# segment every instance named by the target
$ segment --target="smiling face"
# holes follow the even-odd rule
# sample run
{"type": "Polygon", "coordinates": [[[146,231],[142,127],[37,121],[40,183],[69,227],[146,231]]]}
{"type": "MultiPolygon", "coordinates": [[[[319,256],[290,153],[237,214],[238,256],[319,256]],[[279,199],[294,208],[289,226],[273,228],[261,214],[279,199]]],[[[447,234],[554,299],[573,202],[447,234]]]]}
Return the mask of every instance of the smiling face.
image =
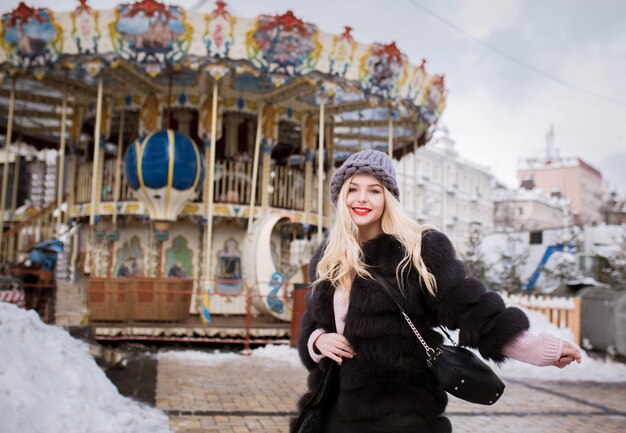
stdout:
{"type": "Polygon", "coordinates": [[[381,218],[385,207],[385,201],[382,182],[378,178],[368,174],[357,174],[348,179],[348,192],[346,198],[346,203],[350,216],[359,229],[363,240],[371,239],[382,232],[381,218]]]}

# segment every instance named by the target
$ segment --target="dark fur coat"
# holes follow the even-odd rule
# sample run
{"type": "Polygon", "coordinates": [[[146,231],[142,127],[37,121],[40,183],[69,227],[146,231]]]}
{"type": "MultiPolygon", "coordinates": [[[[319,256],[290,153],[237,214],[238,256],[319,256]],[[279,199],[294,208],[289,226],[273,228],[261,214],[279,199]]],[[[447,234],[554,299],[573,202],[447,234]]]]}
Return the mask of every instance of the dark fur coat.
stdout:
{"type": "MultiPolygon", "coordinates": [[[[352,285],[348,312],[346,317],[344,335],[355,350],[356,357],[344,360],[340,370],[340,390],[334,412],[333,433],[402,432],[451,432],[451,425],[447,418],[442,416],[447,404],[447,394],[438,387],[426,365],[425,352],[387,292],[375,281],[357,276],[352,285]],[[421,420],[416,424],[400,427],[395,420],[411,419],[417,415],[421,420]]],[[[437,295],[433,298],[421,285],[415,267],[405,277],[405,297],[400,302],[430,347],[442,343],[442,336],[433,329],[441,325],[453,329],[460,328],[459,341],[461,345],[477,348],[484,358],[503,361],[502,348],[529,327],[528,319],[520,309],[506,308],[500,296],[494,292],[488,292],[480,281],[466,276],[463,263],[457,259],[453,247],[446,236],[436,231],[428,231],[423,235],[422,258],[437,282],[437,295]]],[[[301,359],[309,371],[308,385],[310,390],[315,390],[322,372],[332,361],[325,357],[318,365],[308,354],[307,342],[311,333],[317,328],[334,329],[333,299],[334,289],[330,282],[319,284],[308,296],[307,311],[302,318],[298,347],[301,359]]],[[[385,279],[392,288],[398,287],[394,272],[405,252],[397,239],[386,233],[362,244],[365,265],[385,279]]],[[[309,268],[313,278],[321,253],[321,247],[312,260],[309,268]]],[[[306,399],[308,393],[300,400],[299,408],[306,399]]]]}

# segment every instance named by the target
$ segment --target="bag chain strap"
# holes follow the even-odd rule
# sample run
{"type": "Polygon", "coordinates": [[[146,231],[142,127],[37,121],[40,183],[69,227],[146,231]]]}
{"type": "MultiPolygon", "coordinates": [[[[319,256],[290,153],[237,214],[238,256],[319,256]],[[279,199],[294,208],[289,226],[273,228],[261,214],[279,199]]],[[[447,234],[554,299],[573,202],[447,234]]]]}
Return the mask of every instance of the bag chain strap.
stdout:
{"type": "Polygon", "coordinates": [[[427,345],[427,344],[412,322],[407,314],[401,308],[401,311],[405,319],[416,336],[424,348],[428,357],[431,358],[435,357],[438,353],[433,349],[427,345]]]}

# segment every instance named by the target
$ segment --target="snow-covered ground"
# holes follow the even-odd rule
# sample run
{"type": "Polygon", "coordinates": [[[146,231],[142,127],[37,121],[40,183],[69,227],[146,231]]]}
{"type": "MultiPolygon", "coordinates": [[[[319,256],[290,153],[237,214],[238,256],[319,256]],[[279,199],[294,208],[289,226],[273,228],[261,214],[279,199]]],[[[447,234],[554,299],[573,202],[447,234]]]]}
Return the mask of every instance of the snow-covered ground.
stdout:
{"type": "Polygon", "coordinates": [[[160,411],[122,396],[90,355],[88,345],[71,337],[64,329],[44,324],[33,310],[27,311],[10,304],[0,302],[0,432],[7,433],[170,433],[168,417],[160,411]]]}
{"type": "MultiPolygon", "coordinates": [[[[220,352],[219,350],[209,351],[179,350],[168,350],[160,352],[158,356],[159,360],[164,359],[174,359],[185,363],[211,366],[220,365],[225,363],[248,362],[246,358],[237,353],[229,352],[220,352]]],[[[253,359],[258,359],[260,364],[267,365],[262,360],[269,360],[278,362],[277,368],[283,368],[286,364],[292,367],[304,369],[299,357],[296,349],[283,345],[268,345],[252,350],[250,354],[253,359]]]]}
{"type": "MultiPolygon", "coordinates": [[[[167,415],[162,412],[122,396],[94,361],[86,344],[73,338],[64,329],[43,324],[35,312],[20,309],[10,304],[0,302],[0,433],[170,433],[167,415]]],[[[496,369],[503,378],[576,381],[626,382],[626,365],[614,362],[592,359],[584,351],[582,365],[574,364],[562,370],[552,367],[539,368],[514,361],[508,361],[496,369]]],[[[289,367],[303,369],[296,350],[285,346],[266,346],[252,351],[251,358],[232,353],[193,351],[162,351],[158,359],[176,359],[186,363],[211,366],[226,363],[247,362],[258,359],[259,365],[273,365],[277,368],[289,367]],[[269,359],[277,362],[268,363],[269,359]]],[[[531,323],[531,331],[537,334],[545,331],[571,341],[571,331],[556,328],[541,314],[527,310],[531,323]]]]}

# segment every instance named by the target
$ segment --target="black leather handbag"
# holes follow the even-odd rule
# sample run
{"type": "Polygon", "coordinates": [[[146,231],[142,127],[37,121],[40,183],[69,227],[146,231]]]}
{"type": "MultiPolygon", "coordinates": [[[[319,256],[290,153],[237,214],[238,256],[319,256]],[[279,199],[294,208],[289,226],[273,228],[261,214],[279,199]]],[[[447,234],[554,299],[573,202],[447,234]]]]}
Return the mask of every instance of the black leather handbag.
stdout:
{"type": "MultiPolygon", "coordinates": [[[[441,388],[458,398],[477,404],[492,405],[501,397],[504,391],[505,385],[493,370],[484,362],[472,352],[465,348],[458,346],[442,328],[443,331],[454,345],[441,345],[435,350],[424,344],[428,358],[427,363],[437,379],[441,388]]],[[[410,321],[407,315],[405,320],[410,321]]],[[[415,329],[416,335],[420,334],[415,329]]]]}
{"type": "Polygon", "coordinates": [[[372,274],[377,281],[382,285],[399,308],[408,324],[426,351],[427,359],[427,364],[436,378],[441,388],[456,397],[472,403],[487,405],[492,405],[501,397],[504,391],[505,385],[497,375],[488,365],[472,352],[465,348],[459,347],[445,330],[440,326],[441,330],[454,345],[441,345],[434,349],[428,346],[402,307],[396,299],[387,283],[380,276],[372,274]]]}

